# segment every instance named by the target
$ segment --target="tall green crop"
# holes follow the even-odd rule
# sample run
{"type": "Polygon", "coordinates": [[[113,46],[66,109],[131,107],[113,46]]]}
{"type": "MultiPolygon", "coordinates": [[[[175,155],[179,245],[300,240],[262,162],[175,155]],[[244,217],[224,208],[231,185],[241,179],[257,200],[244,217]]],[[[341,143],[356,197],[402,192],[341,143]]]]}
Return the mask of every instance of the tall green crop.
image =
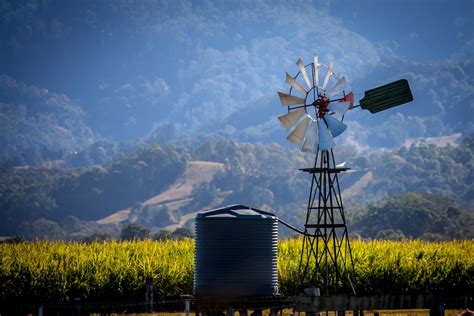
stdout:
{"type": "Polygon", "coordinates": [[[191,291],[193,264],[193,244],[192,240],[155,242],[150,240],[139,242],[112,242],[85,244],[81,243],[49,242],[42,241],[33,243],[7,244],[0,245],[0,256],[1,260],[0,277],[1,297],[2,301],[11,298],[25,297],[31,300],[60,302],[70,300],[78,297],[93,300],[118,300],[125,301],[137,299],[142,299],[147,278],[153,278],[158,296],[172,296],[191,291]]]}
{"type": "MultiPolygon", "coordinates": [[[[444,292],[453,295],[457,294],[462,295],[474,290],[474,256],[470,255],[474,252],[474,241],[470,240],[435,243],[415,240],[399,242],[391,241],[355,241],[351,242],[351,246],[354,264],[354,270],[350,275],[358,294],[409,293],[444,292]]],[[[300,252],[302,244],[302,240],[291,240],[280,243],[279,256],[280,288],[286,293],[293,294],[298,284],[298,267],[300,252]]],[[[309,282],[314,277],[310,274],[314,270],[314,261],[310,261],[309,273],[302,283],[306,286],[319,286],[309,282]]],[[[346,280],[342,280],[340,288],[346,290],[350,288],[346,280]]]]}
{"type": "MultiPolygon", "coordinates": [[[[157,242],[148,240],[137,242],[97,242],[92,244],[42,241],[28,243],[10,244],[0,244],[0,304],[20,302],[67,302],[79,297],[91,301],[142,301],[144,297],[146,278],[153,278],[155,287],[155,297],[162,298],[170,297],[191,292],[193,275],[193,252],[194,242],[190,240],[157,242]]],[[[370,293],[419,293],[429,291],[437,291],[462,294],[474,288],[474,242],[470,240],[438,243],[415,241],[394,242],[390,241],[355,241],[351,243],[355,269],[351,278],[359,294],[370,293]]],[[[278,258],[280,289],[284,294],[294,294],[294,290],[298,283],[298,266],[302,241],[298,239],[280,242],[278,258]]],[[[311,273],[302,283],[311,286],[317,286],[311,273]]],[[[313,261],[310,270],[315,271],[313,261]]],[[[342,282],[341,289],[347,286],[342,282]]]]}

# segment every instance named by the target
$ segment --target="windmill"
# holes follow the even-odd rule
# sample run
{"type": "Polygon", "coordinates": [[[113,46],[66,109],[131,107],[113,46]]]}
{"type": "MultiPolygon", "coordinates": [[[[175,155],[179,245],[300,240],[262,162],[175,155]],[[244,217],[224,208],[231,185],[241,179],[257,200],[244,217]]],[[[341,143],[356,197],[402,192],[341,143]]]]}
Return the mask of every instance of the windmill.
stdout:
{"type": "Polygon", "coordinates": [[[358,106],[354,104],[354,92],[345,93],[344,88],[347,82],[345,77],[335,72],[333,62],[326,64],[319,63],[318,55],[314,55],[313,63],[305,65],[300,58],[296,63],[299,70],[295,76],[286,73],[286,81],[290,86],[288,93],[278,92],[281,105],[287,108],[287,113],[277,118],[289,133],[287,140],[298,145],[301,151],[315,154],[314,166],[300,170],[309,173],[312,179],[307,208],[303,240],[298,272],[300,286],[310,272],[310,282],[316,283],[326,295],[335,292],[347,280],[348,288],[355,294],[350,276],[353,269],[353,259],[341,195],[338,174],[350,170],[343,164],[336,164],[333,148],[336,145],[334,139],[343,133],[348,126],[343,122],[346,112],[358,107],[376,113],[413,100],[408,81],[403,79],[366,91],[358,106]]]}

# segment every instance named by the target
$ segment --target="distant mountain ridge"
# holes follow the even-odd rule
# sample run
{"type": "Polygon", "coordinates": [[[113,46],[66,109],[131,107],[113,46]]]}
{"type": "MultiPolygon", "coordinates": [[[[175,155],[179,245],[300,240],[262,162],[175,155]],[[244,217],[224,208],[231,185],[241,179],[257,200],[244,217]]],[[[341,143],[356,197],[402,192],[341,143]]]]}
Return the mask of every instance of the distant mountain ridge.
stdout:
{"type": "MultiPolygon", "coordinates": [[[[128,143],[177,143],[185,146],[196,145],[209,138],[256,143],[276,142],[286,147],[292,146],[286,140],[286,133],[275,118],[285,112],[276,95],[277,87],[256,99],[240,103],[238,107],[227,110],[217,119],[199,110],[199,103],[194,111],[204,118],[191,121],[182,116],[171,114],[179,110],[164,111],[164,108],[180,108],[176,104],[160,97],[150,99],[142,89],[160,88],[161,81],[140,84],[140,92],[129,86],[114,90],[107,88],[94,98],[93,94],[84,101],[71,100],[67,95],[48,91],[44,88],[22,82],[4,73],[0,78],[0,163],[8,165],[39,165],[44,162],[70,158],[75,152],[85,152],[94,142],[106,142],[114,144],[119,140],[128,139],[128,143]],[[129,116],[135,104],[147,103],[146,111],[129,116]],[[109,113],[107,119],[101,109],[109,111],[120,117],[121,123],[109,113]],[[123,137],[117,134],[129,130],[134,136],[123,137]],[[147,124],[140,125],[140,115],[145,115],[147,124]],[[148,122],[152,116],[159,116],[152,124],[148,122]],[[128,99],[126,106],[114,107],[128,99]],[[100,95],[107,92],[108,96],[100,95]]],[[[474,132],[474,125],[470,119],[474,114],[474,79],[472,75],[473,63],[469,60],[450,60],[439,64],[408,61],[395,58],[388,58],[380,61],[377,67],[347,87],[347,91],[353,90],[359,99],[366,89],[400,78],[406,78],[410,83],[414,97],[414,102],[374,115],[358,108],[348,113],[344,121],[348,126],[348,130],[336,139],[336,144],[352,146],[355,151],[360,149],[397,148],[416,139],[425,139],[474,132]]],[[[73,166],[80,166],[79,160],[88,160],[84,166],[95,162],[104,163],[108,158],[99,155],[95,157],[82,157],[69,159],[73,166]]],[[[108,148],[119,153],[121,149],[108,148]]]]}

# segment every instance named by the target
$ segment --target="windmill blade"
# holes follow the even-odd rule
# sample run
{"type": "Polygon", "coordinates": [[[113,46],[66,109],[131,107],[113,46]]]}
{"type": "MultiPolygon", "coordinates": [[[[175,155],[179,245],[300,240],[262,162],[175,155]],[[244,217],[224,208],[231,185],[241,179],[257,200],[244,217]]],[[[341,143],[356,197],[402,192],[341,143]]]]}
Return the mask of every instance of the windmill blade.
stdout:
{"type": "Polygon", "coordinates": [[[343,123],[334,117],[330,115],[325,115],[323,118],[325,121],[333,137],[337,137],[345,131],[347,127],[347,125],[343,123]]]}
{"type": "Polygon", "coordinates": [[[305,109],[298,109],[298,110],[290,112],[290,113],[284,115],[278,116],[278,119],[281,123],[287,130],[291,128],[294,124],[295,125],[298,120],[306,113],[305,109]]]}
{"type": "Polygon", "coordinates": [[[306,96],[307,92],[304,87],[301,86],[292,76],[287,73],[286,74],[286,82],[292,86],[292,87],[300,92],[304,95],[306,96]]]}
{"type": "Polygon", "coordinates": [[[325,75],[322,88],[325,89],[326,89],[327,85],[331,75],[333,74],[333,62],[331,61],[327,67],[327,71],[325,75]]]}
{"type": "Polygon", "coordinates": [[[354,96],[353,92],[351,92],[347,94],[341,99],[336,102],[331,102],[328,107],[329,110],[343,115],[344,114],[349,110],[353,108],[354,102],[354,96]]]}
{"type": "Polygon", "coordinates": [[[329,104],[328,109],[331,111],[342,115],[346,113],[349,109],[349,105],[346,103],[339,103],[341,102],[334,103],[334,102],[329,104]]]}
{"type": "Polygon", "coordinates": [[[291,95],[282,92],[278,92],[278,93],[280,100],[282,106],[287,106],[294,105],[305,104],[305,99],[291,95]]]}
{"type": "Polygon", "coordinates": [[[313,63],[314,67],[313,78],[315,86],[319,87],[319,77],[318,73],[319,65],[319,59],[317,54],[315,54],[314,57],[313,63]]]}
{"type": "Polygon", "coordinates": [[[313,88],[312,87],[311,82],[306,71],[305,66],[300,57],[296,63],[298,67],[303,76],[304,80],[306,83],[309,89],[313,88]]]}
{"type": "Polygon", "coordinates": [[[334,147],[335,143],[327,126],[325,122],[322,119],[318,121],[318,128],[319,148],[322,150],[328,150],[334,147]]]}
{"type": "Polygon", "coordinates": [[[317,121],[312,119],[306,131],[304,139],[301,150],[304,152],[315,153],[317,153],[318,147],[318,132],[317,121]]]}
{"type": "Polygon", "coordinates": [[[342,91],[346,84],[347,83],[345,77],[343,76],[342,78],[338,80],[336,84],[331,89],[327,94],[328,99],[329,98],[334,95],[342,91]]]}
{"type": "Polygon", "coordinates": [[[303,119],[287,138],[289,141],[300,145],[303,143],[305,133],[308,126],[308,125],[312,119],[309,115],[306,115],[303,119]]]}

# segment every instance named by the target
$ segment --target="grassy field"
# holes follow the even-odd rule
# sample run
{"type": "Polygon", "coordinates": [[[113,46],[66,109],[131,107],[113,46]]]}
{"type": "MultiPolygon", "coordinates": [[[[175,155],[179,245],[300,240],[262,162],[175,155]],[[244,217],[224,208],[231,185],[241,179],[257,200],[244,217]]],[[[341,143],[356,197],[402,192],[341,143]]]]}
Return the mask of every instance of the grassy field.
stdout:
{"type": "MultiPolygon", "coordinates": [[[[122,301],[141,300],[144,296],[144,285],[147,277],[153,277],[155,286],[155,297],[164,298],[192,292],[193,266],[193,240],[156,242],[148,240],[137,242],[109,242],[88,244],[44,241],[14,244],[0,244],[0,303],[20,301],[64,302],[77,297],[92,301],[99,300],[115,300],[122,301]]],[[[460,295],[474,288],[474,240],[437,243],[414,241],[397,242],[385,241],[352,241],[355,271],[352,278],[358,293],[419,293],[425,291],[438,291],[460,295]]],[[[283,293],[292,294],[295,286],[301,240],[290,240],[279,243],[279,261],[280,289],[283,293]]],[[[312,281],[308,278],[305,282],[310,285],[312,281]]],[[[342,282],[341,288],[348,286],[342,282]]]]}

